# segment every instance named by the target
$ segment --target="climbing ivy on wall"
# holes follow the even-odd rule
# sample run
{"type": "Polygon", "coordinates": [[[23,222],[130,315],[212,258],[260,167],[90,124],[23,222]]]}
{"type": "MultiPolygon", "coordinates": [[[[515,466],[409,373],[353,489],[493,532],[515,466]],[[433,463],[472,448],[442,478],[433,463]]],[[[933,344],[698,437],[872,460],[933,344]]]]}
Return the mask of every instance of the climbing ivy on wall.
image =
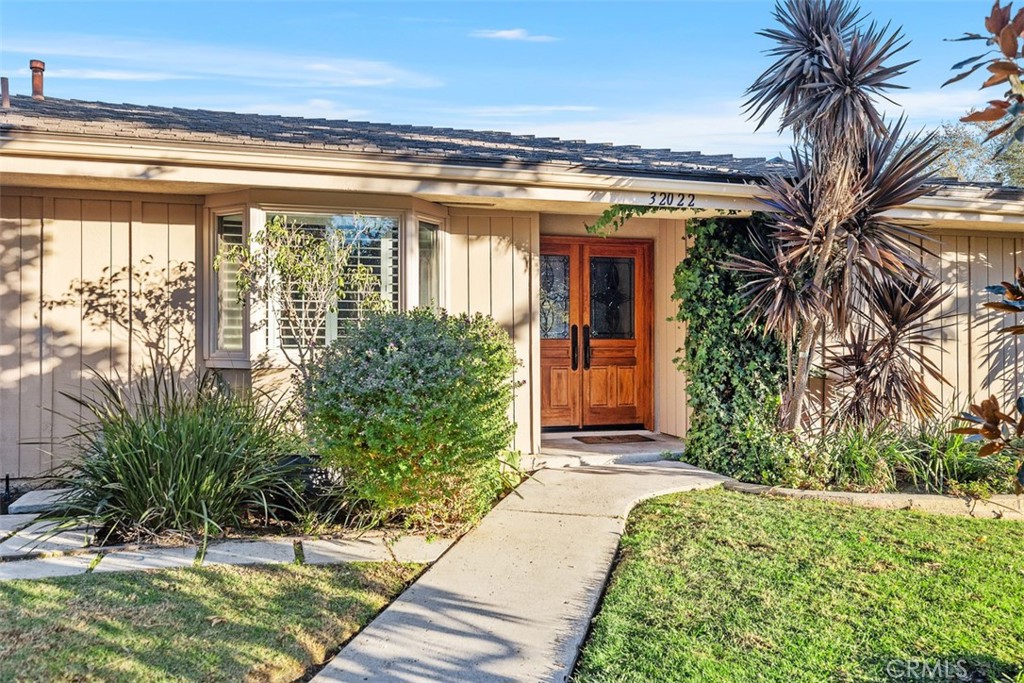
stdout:
{"type": "Polygon", "coordinates": [[[775,429],[785,365],[783,348],[775,338],[762,336],[760,329],[752,329],[742,312],[748,301],[742,295],[743,276],[720,265],[734,255],[752,255],[750,232],[764,229],[764,220],[758,213],[749,218],[721,218],[689,219],[686,232],[691,241],[685,258],[675,269],[673,298],[680,302],[676,318],[688,326],[684,354],[675,361],[687,375],[689,404],[693,412],[686,439],[686,460],[693,464],[746,480],[770,483],[778,479],[783,436],[775,429]]]}

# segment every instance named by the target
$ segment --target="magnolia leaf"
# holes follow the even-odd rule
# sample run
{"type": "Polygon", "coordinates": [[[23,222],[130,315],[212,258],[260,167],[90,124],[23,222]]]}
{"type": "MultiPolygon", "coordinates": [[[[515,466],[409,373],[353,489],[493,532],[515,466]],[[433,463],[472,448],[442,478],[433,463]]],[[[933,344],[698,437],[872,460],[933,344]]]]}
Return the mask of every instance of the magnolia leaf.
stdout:
{"type": "Polygon", "coordinates": [[[949,42],[961,42],[977,40],[989,40],[986,36],[974,33],[964,33],[964,35],[958,38],[944,39],[944,41],[949,42]]]}
{"type": "MultiPolygon", "coordinates": [[[[1004,109],[994,107],[990,107],[985,110],[973,112],[959,120],[963,122],[991,122],[996,121],[1004,117],[1006,113],[1004,109]]],[[[1001,77],[1005,80],[1005,76],[1001,77]]]]}
{"type": "Polygon", "coordinates": [[[980,63],[976,64],[971,68],[953,77],[952,77],[942,84],[942,87],[955,83],[966,78],[974,73],[983,66],[985,65],[985,61],[980,63]]]}
{"type": "Polygon", "coordinates": [[[978,453],[978,457],[987,457],[1002,451],[1004,446],[1003,442],[991,442],[981,448],[978,453]]]}
{"type": "Polygon", "coordinates": [[[1024,417],[1024,396],[1020,396],[1022,397],[1018,397],[1015,403],[1017,411],[1024,417]]]}
{"type": "Polygon", "coordinates": [[[1004,133],[1016,123],[1012,119],[1005,124],[994,129],[988,133],[982,142],[987,142],[992,139],[1004,133]]]}
{"type": "Polygon", "coordinates": [[[1006,302],[986,302],[982,306],[995,310],[1011,313],[1015,313],[1024,312],[1024,305],[1020,305],[1006,302]]]}
{"type": "Polygon", "coordinates": [[[999,34],[999,46],[1004,55],[1011,60],[1017,57],[1017,32],[1014,25],[1008,23],[999,34]]]}
{"type": "Polygon", "coordinates": [[[1004,285],[990,285],[985,287],[984,291],[989,293],[998,295],[1002,296],[1006,294],[1007,290],[1004,285]]]}
{"type": "Polygon", "coordinates": [[[1015,63],[1010,61],[1000,60],[989,64],[988,70],[994,74],[1019,75],[1021,71],[1020,67],[1015,63]]]}
{"type": "Polygon", "coordinates": [[[1003,83],[1008,81],[1010,75],[1006,73],[995,73],[983,83],[980,89],[982,89],[1003,83]]]}
{"type": "Polygon", "coordinates": [[[973,422],[979,424],[984,424],[984,420],[973,415],[974,414],[963,412],[958,419],[973,422]]]}
{"type": "Polygon", "coordinates": [[[980,434],[980,430],[976,428],[964,427],[962,428],[957,428],[950,430],[950,433],[968,435],[975,435],[980,434]]]}
{"type": "Polygon", "coordinates": [[[998,36],[1001,32],[1010,22],[1010,6],[1004,7],[1001,6],[999,0],[995,0],[990,14],[985,20],[984,24],[986,29],[995,36],[998,36]]]}
{"type": "Polygon", "coordinates": [[[962,68],[979,60],[986,56],[989,53],[984,53],[964,60],[955,64],[951,68],[951,70],[954,70],[962,68]]]}

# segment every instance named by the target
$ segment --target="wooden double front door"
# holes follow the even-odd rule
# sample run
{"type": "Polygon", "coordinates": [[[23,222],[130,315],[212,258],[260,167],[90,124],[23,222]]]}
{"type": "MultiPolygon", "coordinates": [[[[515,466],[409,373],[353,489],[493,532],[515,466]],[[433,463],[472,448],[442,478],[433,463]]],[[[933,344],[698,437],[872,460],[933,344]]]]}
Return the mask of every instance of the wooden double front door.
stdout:
{"type": "Polygon", "coordinates": [[[639,426],[653,429],[653,327],[652,308],[653,288],[652,243],[647,241],[594,238],[542,237],[540,262],[541,410],[541,427],[639,426]]]}

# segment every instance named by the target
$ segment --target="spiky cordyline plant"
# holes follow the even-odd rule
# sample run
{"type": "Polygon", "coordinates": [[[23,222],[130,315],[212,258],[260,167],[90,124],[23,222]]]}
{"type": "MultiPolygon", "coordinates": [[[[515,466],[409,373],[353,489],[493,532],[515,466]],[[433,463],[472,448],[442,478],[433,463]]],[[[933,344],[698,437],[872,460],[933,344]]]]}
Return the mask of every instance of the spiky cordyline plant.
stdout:
{"type": "Polygon", "coordinates": [[[817,322],[842,339],[847,333],[856,311],[870,298],[870,289],[879,278],[898,279],[911,283],[928,274],[920,259],[922,241],[927,245],[928,239],[910,227],[887,218],[885,213],[912,200],[927,191],[925,170],[935,158],[936,148],[930,137],[901,136],[906,122],[898,121],[891,126],[892,135],[869,132],[855,171],[851,193],[854,213],[836,228],[831,251],[825,254],[821,232],[815,228],[810,183],[804,181],[812,168],[797,156],[794,177],[769,179],[768,201],[774,215],[774,228],[769,239],[760,241],[755,258],[735,258],[726,265],[749,274],[747,312],[787,343],[788,375],[793,386],[800,366],[793,368],[793,350],[799,334],[807,334],[811,328],[819,331],[812,340],[820,339],[820,327],[812,328],[817,322]],[[827,266],[823,280],[818,284],[816,269],[823,260],[827,266]]]}
{"type": "Polygon", "coordinates": [[[900,31],[872,23],[865,27],[858,8],[846,0],[785,0],[774,9],[780,27],[759,33],[777,43],[768,53],[777,59],[748,90],[747,111],[761,128],[776,114],[782,130],[788,129],[794,134],[794,176],[769,180],[767,205],[777,218],[777,246],[765,252],[773,257],[760,264],[733,264],[761,276],[751,288],[751,296],[781,306],[790,303],[795,306],[789,314],[770,309],[764,317],[771,325],[795,324],[783,330],[783,338],[793,340],[797,367],[790,372],[784,427],[796,430],[802,419],[815,342],[829,326],[842,330],[848,322],[848,308],[860,262],[907,275],[918,271],[909,245],[914,236],[905,229],[877,218],[883,207],[924,194],[928,167],[936,154],[931,138],[917,138],[901,144],[902,122],[889,130],[874,101],[899,86],[893,82],[912,62],[890,66],[885,64],[908,45],[900,31]],[[794,289],[788,277],[765,277],[765,273],[803,273],[810,281],[794,289]],[[802,296],[783,296],[770,288],[786,286],[802,296]]]}
{"type": "Polygon", "coordinates": [[[866,280],[863,290],[864,306],[857,311],[856,320],[848,329],[842,342],[831,347],[825,368],[836,375],[835,392],[837,399],[832,412],[832,422],[874,428],[894,417],[912,413],[923,421],[934,414],[941,406],[938,398],[927,384],[926,377],[944,383],[940,368],[927,356],[927,351],[940,348],[932,334],[939,319],[934,315],[950,292],[940,284],[918,275],[913,281],[884,275],[866,280]]]}

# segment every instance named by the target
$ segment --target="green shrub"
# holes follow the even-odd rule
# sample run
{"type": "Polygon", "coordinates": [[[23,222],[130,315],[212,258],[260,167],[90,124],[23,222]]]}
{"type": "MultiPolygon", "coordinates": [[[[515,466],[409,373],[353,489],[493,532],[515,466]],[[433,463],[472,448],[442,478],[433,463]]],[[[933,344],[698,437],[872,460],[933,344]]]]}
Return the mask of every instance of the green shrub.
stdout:
{"type": "Polygon", "coordinates": [[[189,381],[168,370],[155,370],[136,377],[130,382],[101,377],[94,380],[94,396],[67,396],[83,408],[83,417],[76,430],[77,453],[56,480],[70,489],[62,513],[65,524],[85,521],[98,528],[100,542],[150,539],[166,533],[205,537],[245,523],[253,514],[265,521],[297,503],[292,477],[296,470],[282,463],[281,456],[296,446],[279,405],[246,393],[234,392],[211,373],[189,381]]]}
{"type": "Polygon", "coordinates": [[[407,522],[418,525],[444,526],[471,523],[484,513],[503,486],[501,463],[508,461],[514,426],[508,415],[514,391],[513,372],[518,363],[509,335],[489,317],[457,316],[422,308],[407,312],[375,313],[353,328],[313,368],[304,393],[308,428],[327,464],[341,468],[360,497],[371,502],[384,516],[402,512],[407,522]]]}
{"type": "Polygon", "coordinates": [[[785,370],[784,352],[778,341],[753,331],[743,311],[748,303],[742,292],[744,278],[721,264],[733,255],[750,255],[753,245],[749,231],[763,230],[763,219],[757,215],[749,219],[708,219],[687,221],[687,234],[691,241],[685,258],[676,268],[674,298],[680,302],[677,319],[687,325],[685,348],[677,363],[687,376],[688,393],[692,416],[686,439],[686,460],[696,465],[745,480],[777,483],[786,464],[786,453],[790,439],[776,430],[780,390],[785,370]]]}
{"type": "Polygon", "coordinates": [[[979,496],[1010,492],[1013,488],[1007,465],[997,457],[979,458],[977,444],[967,442],[961,435],[950,434],[942,419],[914,426],[883,424],[874,427],[848,426],[800,441],[790,439],[788,447],[778,450],[778,460],[786,464],[778,480],[766,482],[800,488],[879,492],[901,490],[979,496]]]}

